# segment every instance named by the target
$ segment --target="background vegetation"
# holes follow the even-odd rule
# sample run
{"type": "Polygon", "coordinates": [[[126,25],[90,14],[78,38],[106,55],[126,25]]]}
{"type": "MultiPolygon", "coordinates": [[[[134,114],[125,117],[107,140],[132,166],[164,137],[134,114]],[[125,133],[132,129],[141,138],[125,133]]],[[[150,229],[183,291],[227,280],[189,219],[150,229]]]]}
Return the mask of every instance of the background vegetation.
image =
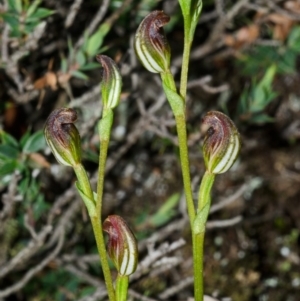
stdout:
{"type": "MultiPolygon", "coordinates": [[[[124,81],[121,105],[117,109],[112,142],[110,147],[105,190],[105,216],[114,212],[127,220],[139,239],[140,265],[131,279],[130,299],[135,300],[189,300],[192,295],[192,273],[191,250],[179,166],[173,120],[156,75],[149,74],[138,62],[132,47],[133,36],[142,18],[154,9],[162,9],[172,17],[166,31],[172,50],[172,71],[179,75],[183,40],[183,28],[179,6],[176,0],[149,1],[122,0],[72,0],[68,1],[40,0],[1,0],[0,6],[1,47],[0,102],[0,300],[98,300],[106,297],[94,241],[86,212],[74,188],[74,175],[71,169],[58,165],[45,145],[42,130],[46,119],[54,108],[66,106],[75,108],[80,116],[77,125],[83,141],[84,163],[95,181],[99,137],[95,128],[101,112],[100,91],[101,70],[95,60],[95,53],[105,53],[118,62],[124,81]]],[[[191,57],[187,111],[193,184],[197,187],[204,170],[201,146],[200,119],[209,110],[223,110],[235,121],[241,133],[243,144],[240,158],[230,172],[218,177],[213,194],[213,201],[205,248],[205,293],[219,300],[299,301],[300,277],[300,222],[300,91],[299,87],[300,1],[260,0],[206,0],[197,30],[191,57]]]]}

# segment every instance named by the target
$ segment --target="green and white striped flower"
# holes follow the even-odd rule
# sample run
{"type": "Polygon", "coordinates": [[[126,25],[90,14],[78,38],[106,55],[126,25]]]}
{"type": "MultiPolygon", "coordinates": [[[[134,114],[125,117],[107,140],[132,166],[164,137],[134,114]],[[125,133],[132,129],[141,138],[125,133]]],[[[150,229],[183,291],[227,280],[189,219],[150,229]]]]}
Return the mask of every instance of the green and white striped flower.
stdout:
{"type": "Polygon", "coordinates": [[[136,33],[134,45],[136,53],[139,58],[141,62],[148,71],[155,73],[161,73],[169,71],[170,65],[170,60],[171,54],[170,47],[164,33],[163,26],[169,22],[170,17],[162,11],[154,11],[145,17],[138,28],[136,33]]]}
{"type": "Polygon", "coordinates": [[[116,107],[119,103],[120,99],[122,84],[122,79],[118,68],[116,64],[110,57],[103,55],[97,55],[96,58],[98,62],[102,65],[103,69],[101,87],[102,94],[102,98],[104,109],[112,109],[116,107]]]}
{"type": "Polygon", "coordinates": [[[126,223],[120,216],[115,215],[111,215],[106,218],[103,224],[103,230],[108,233],[109,238],[108,243],[108,253],[110,257],[114,263],[120,275],[124,276],[128,276],[135,272],[137,266],[138,252],[136,239],[126,223]]]}
{"type": "Polygon", "coordinates": [[[77,114],[75,110],[68,108],[59,108],[61,109],[54,110],[49,116],[46,122],[44,130],[45,139],[51,150],[54,155],[59,163],[66,166],[71,166],[73,167],[80,163],[81,163],[81,144],[79,132],[73,123],[77,120],[77,114]]]}
{"type": "Polygon", "coordinates": [[[201,129],[205,134],[203,144],[203,154],[206,167],[207,171],[214,174],[220,174],[225,172],[230,169],[233,164],[238,156],[241,144],[240,136],[236,127],[232,120],[227,116],[220,112],[215,111],[211,111],[206,114],[202,121],[201,129]]]}

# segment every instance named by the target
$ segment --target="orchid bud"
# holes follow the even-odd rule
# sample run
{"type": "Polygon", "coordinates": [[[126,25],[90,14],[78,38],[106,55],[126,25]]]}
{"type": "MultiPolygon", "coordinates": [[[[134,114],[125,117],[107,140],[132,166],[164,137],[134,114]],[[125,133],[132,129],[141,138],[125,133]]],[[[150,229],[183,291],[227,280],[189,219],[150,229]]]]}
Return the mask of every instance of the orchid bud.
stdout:
{"type": "Polygon", "coordinates": [[[155,73],[159,73],[168,72],[170,65],[170,58],[171,54],[170,47],[164,33],[163,26],[169,22],[170,17],[162,11],[154,11],[144,18],[139,27],[136,33],[135,40],[134,44],[136,53],[139,58],[141,62],[148,71],[155,73]]]}
{"type": "Polygon", "coordinates": [[[232,166],[236,159],[238,155],[240,148],[241,143],[239,133],[232,120],[224,114],[220,112],[215,111],[211,111],[206,114],[202,121],[201,129],[205,134],[203,145],[203,154],[206,167],[207,171],[214,174],[220,174],[226,172],[232,166]]]}
{"type": "Polygon", "coordinates": [[[106,218],[103,224],[103,230],[108,233],[109,237],[108,244],[108,253],[110,257],[114,263],[120,275],[131,275],[136,270],[137,264],[138,252],[136,239],[124,220],[119,216],[115,215],[111,215],[106,218]]]}
{"type": "Polygon", "coordinates": [[[53,111],[48,118],[45,125],[44,132],[45,137],[46,141],[55,157],[56,157],[57,161],[63,165],[69,166],[73,166],[73,167],[81,162],[81,149],[80,136],[78,131],[74,124],[77,118],[77,114],[75,110],[68,108],[61,108],[53,111]]]}
{"type": "Polygon", "coordinates": [[[122,84],[122,79],[118,68],[116,64],[110,57],[103,55],[97,55],[96,57],[97,61],[101,64],[103,68],[102,79],[102,88],[101,86],[102,94],[102,98],[104,109],[113,109],[119,104],[122,84]]]}

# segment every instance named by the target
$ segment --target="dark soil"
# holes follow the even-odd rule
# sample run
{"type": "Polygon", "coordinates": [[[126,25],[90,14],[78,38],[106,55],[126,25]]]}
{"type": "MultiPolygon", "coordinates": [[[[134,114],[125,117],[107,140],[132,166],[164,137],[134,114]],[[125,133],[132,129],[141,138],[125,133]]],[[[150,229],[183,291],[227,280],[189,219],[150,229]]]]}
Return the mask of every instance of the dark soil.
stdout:
{"type": "MultiPolygon", "coordinates": [[[[210,227],[206,233],[205,248],[205,294],[221,300],[246,301],[300,301],[300,168],[300,73],[295,64],[294,74],[277,74],[273,87],[278,97],[263,111],[274,118],[273,122],[260,124],[245,122],[236,110],[242,91],[252,81],[242,71],[236,57],[248,51],[248,47],[237,49],[213,46],[204,57],[192,58],[189,79],[193,81],[209,74],[213,79],[208,86],[215,87],[228,83],[228,89],[220,93],[210,93],[201,85],[191,87],[188,92],[187,113],[191,170],[195,199],[204,169],[201,147],[200,122],[206,111],[227,109],[240,131],[243,145],[239,159],[230,171],[217,177],[212,194],[212,203],[216,204],[233,195],[243,187],[243,191],[229,205],[209,215],[210,227]],[[231,226],[216,226],[216,223],[237,217],[241,220],[231,226]]],[[[154,300],[188,300],[194,295],[192,282],[164,299],[161,294],[168,288],[179,286],[192,275],[191,241],[188,221],[164,237],[162,233],[169,224],[180,224],[186,213],[183,196],[174,208],[166,213],[166,220],[155,224],[151,218],[173,194],[183,192],[175,129],[171,112],[166,102],[153,114],[150,109],[163,98],[159,75],[150,74],[135,60],[130,42],[144,13],[146,1],[132,1],[131,6],[113,22],[112,27],[104,42],[109,48],[104,52],[118,62],[124,79],[122,102],[116,111],[105,186],[103,216],[116,213],[126,219],[141,242],[140,261],[164,242],[171,244],[182,237],[187,244],[159,259],[158,266],[151,265],[148,272],[132,282],[129,288],[154,300]],[[146,248],[145,239],[156,233],[159,238],[146,248]],[[170,260],[170,267],[163,260],[170,260]]],[[[8,244],[0,230],[3,255],[0,251],[0,269],[30,242],[31,236],[24,224],[23,214],[32,214],[31,224],[38,233],[53,214],[52,225],[55,230],[63,220],[67,224],[64,244],[58,255],[52,260],[23,287],[1,300],[98,300],[82,298],[94,292],[95,286],[87,280],[88,275],[98,280],[103,278],[96,257],[84,263],[84,256],[96,254],[96,249],[87,215],[82,205],[70,213],[78,200],[74,187],[75,177],[71,169],[59,166],[50,153],[40,152],[53,168],[37,167],[40,193],[44,195],[48,207],[37,220],[34,216],[34,203],[24,206],[17,202],[6,223],[12,222],[11,231],[16,230],[8,244]],[[74,266],[86,274],[81,278],[68,266],[74,266]]],[[[88,72],[89,80],[72,78],[56,89],[46,86],[38,91],[37,96],[30,98],[29,83],[21,93],[4,67],[0,74],[1,81],[0,126],[19,140],[28,128],[34,132],[42,128],[47,117],[54,108],[73,105],[80,115],[76,126],[81,133],[85,167],[94,179],[97,168],[98,137],[96,124],[101,112],[99,92],[78,104],[77,100],[98,85],[101,79],[101,69],[88,72]],[[42,89],[45,95],[39,100],[42,89]],[[17,93],[14,98],[11,88],[17,93]]],[[[61,57],[68,55],[67,38],[76,43],[100,6],[94,1],[84,1],[72,26],[64,29],[64,22],[73,1],[58,1],[44,0],[43,6],[56,10],[56,14],[48,18],[46,30],[35,49],[17,63],[19,73],[24,83],[27,76],[31,85],[46,74],[49,62],[53,61],[52,70],[58,78],[61,57]]],[[[28,261],[18,264],[0,283],[0,295],[7,288],[19,282],[29,269],[37,265],[56,248],[49,233],[41,248],[28,261]]],[[[180,20],[167,30],[174,60],[181,58],[183,30],[180,20]]],[[[193,49],[199,49],[207,40],[218,18],[199,24],[193,49]]],[[[252,21],[252,14],[245,8],[235,20],[225,31],[235,30],[252,21]]],[[[179,8],[174,1],[160,1],[153,9],[162,9],[179,18],[179,8]]],[[[215,11],[213,1],[204,6],[204,16],[215,11]]],[[[104,20],[116,12],[112,4],[106,13],[104,20]]],[[[1,196],[8,194],[8,187],[2,187],[1,196]]],[[[180,75],[180,70],[175,66],[176,80],[180,75]]],[[[225,1],[230,8],[234,1],[225,1]]],[[[225,32],[219,32],[220,40],[225,32]]],[[[142,300],[140,296],[131,299],[142,300]]]]}

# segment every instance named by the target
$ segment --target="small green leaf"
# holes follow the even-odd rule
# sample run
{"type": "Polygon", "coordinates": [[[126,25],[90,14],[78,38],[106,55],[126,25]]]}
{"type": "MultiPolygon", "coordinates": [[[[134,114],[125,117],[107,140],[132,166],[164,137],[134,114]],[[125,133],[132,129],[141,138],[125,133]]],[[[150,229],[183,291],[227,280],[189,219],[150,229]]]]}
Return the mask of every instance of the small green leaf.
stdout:
{"type": "Polygon", "coordinates": [[[2,17],[5,23],[6,23],[13,29],[11,30],[19,31],[19,21],[18,16],[15,15],[10,13],[6,13],[2,14],[2,17]]]}
{"type": "Polygon", "coordinates": [[[76,55],[76,61],[77,63],[80,67],[85,65],[86,61],[86,58],[83,52],[84,51],[79,50],[76,55]]]}
{"type": "Polygon", "coordinates": [[[26,131],[25,133],[21,138],[19,144],[21,148],[22,149],[23,149],[25,144],[26,144],[27,141],[30,136],[30,131],[26,131]]]}
{"type": "Polygon", "coordinates": [[[300,46],[300,26],[295,26],[291,31],[289,35],[287,44],[289,48],[290,48],[297,51],[298,53],[300,46]]]}
{"type": "Polygon", "coordinates": [[[270,123],[274,122],[275,120],[274,118],[269,116],[265,114],[258,114],[260,115],[256,115],[252,116],[251,121],[253,123],[259,124],[270,123]]]}
{"type": "Polygon", "coordinates": [[[19,150],[13,146],[7,144],[4,144],[0,145],[0,159],[4,160],[11,159],[17,159],[19,155],[19,150]]]}
{"type": "Polygon", "coordinates": [[[31,153],[40,151],[40,150],[45,148],[46,144],[43,131],[37,131],[37,132],[30,136],[27,140],[22,150],[25,153],[31,153]]]}
{"type": "Polygon", "coordinates": [[[18,141],[12,136],[6,132],[5,132],[1,130],[0,131],[0,139],[2,144],[7,144],[13,146],[17,148],[19,145],[18,141]]]}
{"type": "Polygon", "coordinates": [[[45,8],[39,8],[25,21],[30,22],[37,21],[44,18],[49,16],[54,13],[53,11],[45,8]]]}
{"type": "Polygon", "coordinates": [[[106,23],[103,23],[99,28],[88,40],[86,50],[88,56],[91,57],[98,53],[99,48],[102,46],[105,35],[106,36],[110,29],[110,25],[106,23]]]}
{"type": "Polygon", "coordinates": [[[89,78],[87,75],[77,70],[75,70],[70,73],[75,77],[80,78],[78,79],[88,80],[89,78]]]}
{"type": "Polygon", "coordinates": [[[90,63],[86,64],[85,65],[80,67],[80,70],[83,71],[95,69],[102,67],[97,63],[93,62],[90,63]]]}
{"type": "Polygon", "coordinates": [[[88,43],[89,36],[88,35],[88,31],[85,31],[84,34],[84,40],[81,50],[82,48],[82,51],[86,52],[87,47],[88,43]]]}
{"type": "Polygon", "coordinates": [[[20,0],[8,0],[8,5],[9,9],[17,12],[20,14],[22,13],[22,1],[20,0]]]}
{"type": "Polygon", "coordinates": [[[205,232],[205,227],[209,213],[210,205],[208,201],[206,204],[200,212],[198,212],[196,217],[194,221],[193,228],[194,233],[196,234],[200,234],[205,232]]]}
{"type": "Polygon", "coordinates": [[[61,61],[61,65],[60,70],[64,73],[68,72],[67,71],[68,67],[67,59],[66,58],[62,58],[61,61]]]}
{"type": "Polygon", "coordinates": [[[93,200],[86,196],[83,191],[82,191],[78,182],[76,182],[75,185],[82,199],[85,204],[89,214],[89,216],[97,216],[96,208],[95,199],[97,199],[97,195],[98,194],[94,193],[94,198],[93,200]]]}
{"type": "Polygon", "coordinates": [[[171,196],[159,209],[156,213],[149,218],[149,222],[156,227],[162,226],[162,225],[166,223],[176,214],[176,210],[174,210],[175,206],[177,206],[180,198],[180,195],[177,193],[171,196]]]}
{"type": "Polygon", "coordinates": [[[16,161],[11,161],[7,162],[3,164],[0,163],[0,177],[4,177],[5,176],[13,173],[16,169],[16,161]]]}
{"type": "Polygon", "coordinates": [[[163,81],[162,86],[163,84],[163,88],[171,107],[173,112],[175,116],[183,114],[185,109],[184,102],[181,96],[172,90],[168,87],[168,83],[165,81],[163,81]]]}
{"type": "Polygon", "coordinates": [[[28,19],[33,13],[34,13],[41,2],[41,0],[35,0],[29,7],[27,10],[26,15],[28,19]]]}

